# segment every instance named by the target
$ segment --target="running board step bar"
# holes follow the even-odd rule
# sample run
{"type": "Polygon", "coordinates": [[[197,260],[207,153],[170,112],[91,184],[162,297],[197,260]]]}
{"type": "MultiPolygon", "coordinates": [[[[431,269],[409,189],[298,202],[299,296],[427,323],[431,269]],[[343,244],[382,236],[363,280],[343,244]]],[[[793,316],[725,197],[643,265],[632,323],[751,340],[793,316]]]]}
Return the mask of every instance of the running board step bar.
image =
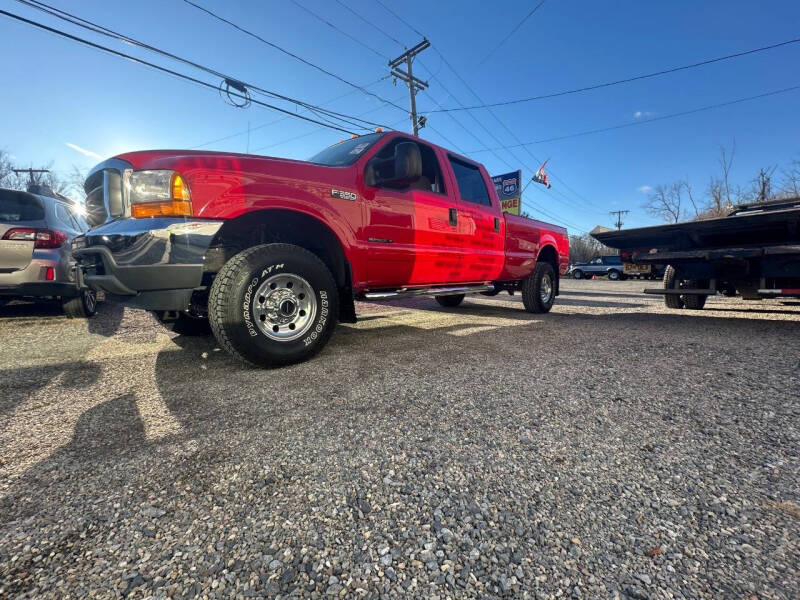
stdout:
{"type": "Polygon", "coordinates": [[[369,300],[378,300],[422,296],[441,296],[487,292],[495,291],[494,285],[488,284],[480,285],[434,288],[405,288],[393,291],[384,291],[368,292],[364,293],[363,298],[369,300]]]}

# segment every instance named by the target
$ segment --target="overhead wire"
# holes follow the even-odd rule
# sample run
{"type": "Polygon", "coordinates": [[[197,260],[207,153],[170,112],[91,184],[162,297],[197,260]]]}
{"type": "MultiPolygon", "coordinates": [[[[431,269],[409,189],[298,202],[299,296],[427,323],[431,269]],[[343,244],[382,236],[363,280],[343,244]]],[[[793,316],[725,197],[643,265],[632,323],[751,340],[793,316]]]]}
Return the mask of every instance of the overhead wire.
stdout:
{"type": "MultiPolygon", "coordinates": [[[[79,43],[131,61],[136,63],[193,83],[218,92],[218,86],[174,70],[102,45],[58,29],[1,9],[0,14],[31,26],[79,43]]],[[[283,108],[255,99],[251,99],[252,103],[286,114],[305,121],[312,122],[325,127],[353,135],[355,132],[295,113],[283,108]]],[[[230,92],[232,96],[242,99],[248,99],[245,95],[234,92],[230,92]]]]}
{"type": "Polygon", "coordinates": [[[521,20],[517,24],[497,45],[493,47],[491,51],[481,60],[478,63],[479,66],[483,64],[504,44],[508,41],[525,22],[536,13],[547,0],[540,0],[540,2],[534,6],[532,10],[521,20]]]}
{"type": "Polygon", "coordinates": [[[581,93],[661,76],[708,65],[782,47],[800,42],[800,38],[795,38],[752,49],[676,67],[602,83],[584,86],[578,88],[529,97],[490,103],[482,103],[470,106],[445,108],[429,112],[443,112],[482,109],[523,103],[581,93]]]}
{"type": "MultiPolygon", "coordinates": [[[[226,74],[152,45],[135,39],[89,20],[37,0],[15,0],[19,3],[30,7],[100,35],[130,44],[182,63],[215,76],[223,80],[223,84],[237,84],[266,95],[272,98],[278,99],[311,109],[319,110],[330,116],[345,120],[352,119],[352,116],[323,108],[243,81],[238,78],[226,74]]],[[[369,121],[363,121],[366,125],[375,126],[383,125],[369,121]]],[[[239,90],[239,95],[246,97],[250,95],[239,90]]],[[[368,129],[363,124],[359,128],[368,129]]]]}
{"type": "Polygon", "coordinates": [[[643,119],[607,127],[588,130],[580,132],[547,138],[529,142],[523,142],[506,146],[500,146],[490,149],[485,148],[471,151],[473,153],[478,153],[495,150],[495,151],[510,148],[525,147],[533,145],[558,141],[615,130],[671,119],[738,104],[794,91],[800,90],[800,84],[755,95],[678,112],[647,119],[643,119]]]}
{"type": "Polygon", "coordinates": [[[389,105],[401,110],[406,111],[406,109],[366,89],[370,84],[363,86],[355,83],[290,51],[258,34],[251,31],[239,25],[232,21],[221,16],[217,13],[190,0],[182,0],[187,4],[226,24],[242,33],[259,41],[278,51],[299,61],[304,64],[313,68],[367,95],[375,98],[389,105]]]}

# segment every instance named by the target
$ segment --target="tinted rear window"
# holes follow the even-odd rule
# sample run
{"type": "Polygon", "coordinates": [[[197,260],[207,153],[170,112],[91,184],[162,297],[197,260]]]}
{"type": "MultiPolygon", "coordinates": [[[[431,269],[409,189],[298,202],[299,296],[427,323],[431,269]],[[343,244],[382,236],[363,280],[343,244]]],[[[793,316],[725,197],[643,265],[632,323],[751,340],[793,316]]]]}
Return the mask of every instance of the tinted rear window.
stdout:
{"type": "Polygon", "coordinates": [[[45,219],[45,212],[40,200],[26,193],[4,190],[0,190],[0,222],[10,223],[36,221],[40,221],[45,219]]]}
{"type": "Polygon", "coordinates": [[[491,206],[491,200],[483,177],[478,167],[461,161],[453,157],[449,157],[450,162],[454,173],[462,200],[487,206],[491,206]]]}

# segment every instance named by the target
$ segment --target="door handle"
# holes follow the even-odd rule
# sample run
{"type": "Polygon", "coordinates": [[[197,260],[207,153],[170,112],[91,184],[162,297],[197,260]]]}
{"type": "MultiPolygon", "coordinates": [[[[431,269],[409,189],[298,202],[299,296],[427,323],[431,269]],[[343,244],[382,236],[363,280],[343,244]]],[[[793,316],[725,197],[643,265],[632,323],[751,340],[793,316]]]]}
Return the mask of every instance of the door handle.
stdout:
{"type": "Polygon", "coordinates": [[[494,230],[495,232],[499,232],[500,230],[500,219],[496,217],[494,219],[494,230]]]}
{"type": "Polygon", "coordinates": [[[457,226],[458,222],[458,213],[456,208],[450,208],[449,211],[449,224],[452,226],[457,226]]]}

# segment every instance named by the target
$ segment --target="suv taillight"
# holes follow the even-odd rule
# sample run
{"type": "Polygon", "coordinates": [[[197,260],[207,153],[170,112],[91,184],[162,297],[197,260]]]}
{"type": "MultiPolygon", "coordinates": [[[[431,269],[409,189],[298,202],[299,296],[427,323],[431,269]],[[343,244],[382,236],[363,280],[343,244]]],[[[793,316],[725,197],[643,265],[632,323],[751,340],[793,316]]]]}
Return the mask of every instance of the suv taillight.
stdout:
{"type": "Polygon", "coordinates": [[[67,241],[67,235],[60,231],[45,229],[23,228],[12,228],[5,233],[2,239],[6,240],[21,241],[34,241],[34,249],[53,249],[61,247],[67,241]]]}

